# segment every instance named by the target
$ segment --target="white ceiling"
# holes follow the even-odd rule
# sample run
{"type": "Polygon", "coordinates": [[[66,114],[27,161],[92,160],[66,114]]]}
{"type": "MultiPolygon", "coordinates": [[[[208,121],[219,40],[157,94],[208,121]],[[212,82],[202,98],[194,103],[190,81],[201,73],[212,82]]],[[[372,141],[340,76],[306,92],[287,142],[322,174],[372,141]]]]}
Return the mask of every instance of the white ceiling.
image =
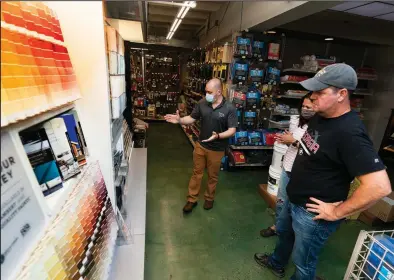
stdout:
{"type": "Polygon", "coordinates": [[[394,21],[394,2],[370,1],[372,2],[351,1],[347,1],[330,9],[334,10],[354,14],[369,17],[390,21],[394,21]]]}

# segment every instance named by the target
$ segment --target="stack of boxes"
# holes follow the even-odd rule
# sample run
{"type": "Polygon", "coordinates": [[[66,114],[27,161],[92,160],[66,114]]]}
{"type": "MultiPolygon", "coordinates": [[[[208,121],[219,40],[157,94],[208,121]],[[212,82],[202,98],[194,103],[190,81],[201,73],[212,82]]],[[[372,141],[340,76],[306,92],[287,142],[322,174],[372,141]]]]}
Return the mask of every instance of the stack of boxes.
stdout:
{"type": "Polygon", "coordinates": [[[113,28],[109,26],[106,26],[107,49],[108,61],[109,72],[110,88],[111,104],[112,112],[112,119],[116,119],[121,116],[126,107],[126,98],[125,71],[124,48],[124,42],[122,38],[118,32],[113,28]]]}

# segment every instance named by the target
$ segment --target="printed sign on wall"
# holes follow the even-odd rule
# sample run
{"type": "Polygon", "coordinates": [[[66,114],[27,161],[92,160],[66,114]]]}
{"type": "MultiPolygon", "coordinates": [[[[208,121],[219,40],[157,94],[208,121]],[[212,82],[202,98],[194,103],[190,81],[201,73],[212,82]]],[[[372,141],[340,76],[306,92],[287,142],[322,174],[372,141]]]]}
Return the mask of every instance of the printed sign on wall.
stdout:
{"type": "Polygon", "coordinates": [[[1,133],[1,258],[1,279],[7,279],[26,251],[44,226],[45,221],[45,217],[21,163],[21,161],[17,154],[15,147],[8,133],[1,133]]]}

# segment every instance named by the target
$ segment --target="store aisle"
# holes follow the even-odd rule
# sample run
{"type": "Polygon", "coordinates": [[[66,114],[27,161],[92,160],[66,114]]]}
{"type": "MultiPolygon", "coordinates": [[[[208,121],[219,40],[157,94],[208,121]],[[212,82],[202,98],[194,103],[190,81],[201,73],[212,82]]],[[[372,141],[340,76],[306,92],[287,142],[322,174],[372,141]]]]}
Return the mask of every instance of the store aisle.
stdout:
{"type": "MultiPolygon", "coordinates": [[[[273,217],[257,191],[257,185],[267,179],[267,169],[251,171],[221,172],[214,209],[207,211],[203,209],[203,198],[202,194],[199,204],[190,215],[184,217],[182,210],[185,200],[188,181],[192,172],[192,147],[179,126],[160,123],[150,123],[148,142],[147,222],[146,234],[145,280],[186,280],[201,279],[210,280],[227,279],[231,280],[262,279],[276,279],[270,272],[258,266],[253,259],[254,252],[272,251],[277,238],[264,239],[259,236],[259,230],[272,224],[273,217]]],[[[366,226],[355,221],[343,225],[340,231],[336,233],[324,250],[318,269],[319,274],[327,279],[341,279],[346,269],[358,232],[366,226]]],[[[287,280],[294,269],[291,265],[287,270],[287,280]]],[[[205,176],[202,187],[207,183],[205,176]]]]}

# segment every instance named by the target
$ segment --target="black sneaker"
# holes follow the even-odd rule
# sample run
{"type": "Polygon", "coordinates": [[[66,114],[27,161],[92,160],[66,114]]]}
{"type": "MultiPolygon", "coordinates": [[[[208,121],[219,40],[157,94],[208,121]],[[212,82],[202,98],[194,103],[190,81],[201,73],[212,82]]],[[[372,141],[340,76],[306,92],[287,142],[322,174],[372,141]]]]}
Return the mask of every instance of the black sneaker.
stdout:
{"type": "Polygon", "coordinates": [[[274,268],[271,264],[269,260],[269,255],[260,253],[256,253],[254,256],[255,261],[261,266],[262,266],[269,269],[274,275],[280,278],[283,278],[285,275],[285,271],[284,269],[280,269],[274,268]]]}

